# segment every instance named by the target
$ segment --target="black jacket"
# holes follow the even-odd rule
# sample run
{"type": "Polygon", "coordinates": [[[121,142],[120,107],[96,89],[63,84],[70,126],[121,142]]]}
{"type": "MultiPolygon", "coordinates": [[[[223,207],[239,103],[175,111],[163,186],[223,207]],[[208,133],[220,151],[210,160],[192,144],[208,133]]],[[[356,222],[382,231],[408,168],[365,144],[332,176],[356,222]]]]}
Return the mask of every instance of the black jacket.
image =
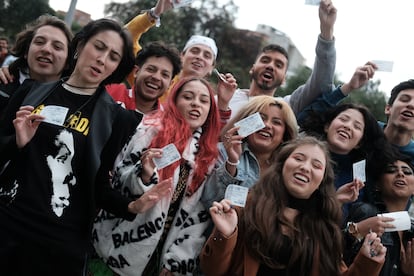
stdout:
{"type": "MultiPolygon", "coordinates": [[[[387,251],[384,264],[380,274],[382,276],[394,276],[403,275],[400,269],[400,238],[397,231],[393,232],[385,232],[381,237],[381,242],[387,249],[387,251]]],[[[346,221],[358,222],[370,217],[376,216],[379,214],[388,212],[385,206],[382,202],[377,202],[374,204],[360,202],[353,204],[346,221]]],[[[357,254],[361,246],[363,241],[359,242],[351,235],[345,232],[344,257],[344,261],[349,266],[357,254]]],[[[403,232],[403,244],[406,245],[408,240],[414,238],[414,226],[412,222],[411,229],[403,232]]]]}
{"type": "MultiPolygon", "coordinates": [[[[86,167],[89,191],[89,224],[91,229],[97,209],[102,208],[118,216],[128,219],[132,219],[136,216],[128,212],[127,207],[131,199],[125,198],[121,194],[110,187],[109,172],[112,168],[117,155],[134,131],[142,118],[142,115],[132,111],[126,110],[114,102],[103,87],[100,87],[96,93],[98,93],[96,102],[91,119],[91,124],[87,140],[87,151],[84,166],[86,167]]],[[[9,171],[13,171],[13,160],[18,156],[19,152],[16,143],[15,128],[14,130],[13,121],[20,106],[25,105],[37,106],[51,93],[53,93],[55,87],[62,84],[62,81],[48,83],[36,83],[34,82],[30,85],[22,85],[11,97],[0,121],[0,174],[9,171]]]]}

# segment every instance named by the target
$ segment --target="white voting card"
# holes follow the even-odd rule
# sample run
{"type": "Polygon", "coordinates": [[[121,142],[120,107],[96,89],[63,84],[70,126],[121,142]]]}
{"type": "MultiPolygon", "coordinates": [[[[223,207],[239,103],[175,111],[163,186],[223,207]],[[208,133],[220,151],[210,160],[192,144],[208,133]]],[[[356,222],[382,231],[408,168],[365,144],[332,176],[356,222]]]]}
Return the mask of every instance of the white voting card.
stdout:
{"type": "Polygon", "coordinates": [[[305,4],[308,5],[319,5],[321,0],[305,0],[305,4]]]}
{"type": "Polygon", "coordinates": [[[379,60],[373,60],[372,62],[377,65],[378,68],[377,71],[392,72],[393,68],[393,61],[379,60]]]}
{"type": "Polygon", "coordinates": [[[161,169],[166,167],[172,164],[177,161],[181,158],[180,154],[174,144],[169,144],[162,148],[162,157],[160,158],[153,158],[154,164],[156,165],[157,169],[161,169]]]}
{"type": "Polygon", "coordinates": [[[243,137],[246,137],[255,132],[265,127],[265,125],[259,113],[257,112],[235,123],[235,127],[240,127],[237,133],[243,137]]]}
{"type": "Polygon", "coordinates": [[[193,1],[194,0],[182,0],[176,1],[178,0],[173,0],[172,3],[174,8],[179,8],[181,7],[190,5],[193,1]]]}
{"type": "Polygon", "coordinates": [[[403,231],[411,229],[411,221],[409,215],[407,211],[397,211],[399,212],[394,212],[379,214],[376,216],[381,216],[394,218],[394,221],[388,222],[395,226],[395,228],[385,228],[385,232],[403,231]]]}
{"type": "Polygon", "coordinates": [[[225,193],[225,199],[229,199],[233,205],[244,207],[246,202],[248,192],[249,188],[241,186],[232,184],[231,184],[227,186],[225,193]]]}
{"type": "Polygon", "coordinates": [[[47,105],[49,106],[45,106],[40,112],[40,115],[44,116],[46,118],[42,121],[52,124],[56,125],[61,126],[63,125],[69,109],[65,107],[52,105],[47,105]]]}
{"type": "Polygon", "coordinates": [[[362,160],[353,164],[353,177],[354,179],[358,179],[362,181],[362,182],[366,182],[366,173],[365,169],[366,165],[366,160],[362,160]]]}

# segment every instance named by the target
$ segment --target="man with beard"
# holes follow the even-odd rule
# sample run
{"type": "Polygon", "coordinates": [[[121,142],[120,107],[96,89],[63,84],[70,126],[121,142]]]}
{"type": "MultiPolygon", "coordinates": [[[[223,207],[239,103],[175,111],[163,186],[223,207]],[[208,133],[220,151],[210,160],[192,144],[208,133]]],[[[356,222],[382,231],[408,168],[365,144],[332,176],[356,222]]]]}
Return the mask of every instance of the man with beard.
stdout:
{"type": "Polygon", "coordinates": [[[134,84],[130,90],[123,84],[111,84],[106,87],[109,93],[114,99],[117,102],[127,109],[131,110],[135,110],[140,113],[145,114],[160,108],[159,99],[169,87],[172,80],[181,70],[181,63],[180,54],[177,48],[173,46],[164,44],[163,42],[152,42],[145,46],[136,56],[135,65],[134,84]]]}
{"type": "MultiPolygon", "coordinates": [[[[290,105],[297,115],[301,110],[312,102],[316,98],[324,92],[333,90],[334,84],[333,84],[336,62],[336,52],[334,43],[333,28],[337,15],[337,11],[330,0],[321,0],[319,8],[319,15],[321,32],[318,38],[316,49],[316,56],[313,70],[311,75],[305,84],[299,87],[290,95],[283,97],[290,105]]],[[[288,67],[288,52],[282,47],[275,44],[271,44],[264,47],[250,70],[251,80],[251,84],[249,89],[237,89],[229,103],[233,117],[243,105],[248,102],[250,97],[261,95],[275,95],[277,88],[281,86],[285,81],[288,67]]]]}

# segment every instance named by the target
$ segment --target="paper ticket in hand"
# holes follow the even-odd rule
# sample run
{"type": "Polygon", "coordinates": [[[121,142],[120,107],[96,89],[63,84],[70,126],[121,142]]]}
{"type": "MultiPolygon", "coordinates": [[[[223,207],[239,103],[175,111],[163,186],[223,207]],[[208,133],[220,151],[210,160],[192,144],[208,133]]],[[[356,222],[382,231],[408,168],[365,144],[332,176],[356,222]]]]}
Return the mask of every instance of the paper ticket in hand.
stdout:
{"type": "Polygon", "coordinates": [[[393,61],[377,60],[373,60],[372,62],[378,67],[377,71],[392,72],[393,68],[393,61]]]}
{"type": "Polygon", "coordinates": [[[157,169],[161,169],[166,167],[181,159],[180,153],[178,151],[174,144],[169,144],[162,148],[162,157],[160,158],[153,158],[153,161],[157,168],[157,169]]]}
{"type": "Polygon", "coordinates": [[[319,5],[321,0],[305,0],[305,4],[308,5],[319,5]]]}
{"type": "Polygon", "coordinates": [[[176,1],[178,0],[173,0],[172,3],[174,8],[179,8],[181,7],[190,5],[193,1],[194,0],[182,0],[176,1]]]}
{"type": "Polygon", "coordinates": [[[385,232],[403,231],[411,229],[411,222],[410,217],[407,211],[397,211],[399,212],[394,212],[379,214],[376,216],[382,216],[387,217],[394,218],[394,221],[388,222],[396,227],[394,228],[385,228],[385,232]]]}
{"type": "Polygon", "coordinates": [[[362,160],[353,164],[353,177],[354,179],[358,179],[362,181],[362,182],[366,182],[366,174],[365,170],[366,164],[366,160],[362,160]]]}
{"type": "Polygon", "coordinates": [[[234,124],[236,127],[240,127],[237,133],[243,137],[246,137],[255,132],[265,127],[265,125],[259,113],[257,112],[239,121],[234,124]]]}
{"type": "Polygon", "coordinates": [[[227,186],[225,193],[225,199],[229,199],[233,205],[244,207],[246,202],[248,192],[249,188],[241,186],[232,184],[231,184],[227,186]]]}
{"type": "Polygon", "coordinates": [[[69,109],[65,107],[52,105],[47,105],[49,106],[45,106],[40,112],[40,115],[44,116],[46,118],[42,121],[52,124],[60,126],[64,126],[63,125],[69,109]]]}

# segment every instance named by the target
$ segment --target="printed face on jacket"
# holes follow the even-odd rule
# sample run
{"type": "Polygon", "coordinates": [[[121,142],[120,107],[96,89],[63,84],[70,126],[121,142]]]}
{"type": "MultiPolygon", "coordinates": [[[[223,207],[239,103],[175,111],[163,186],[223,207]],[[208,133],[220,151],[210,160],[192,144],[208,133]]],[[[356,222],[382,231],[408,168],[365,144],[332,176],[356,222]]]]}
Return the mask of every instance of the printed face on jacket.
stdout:
{"type": "Polygon", "coordinates": [[[47,25],[39,28],[36,32],[30,44],[27,55],[27,61],[30,72],[30,78],[43,82],[54,81],[60,79],[63,70],[66,64],[66,61],[68,57],[68,41],[63,31],[58,28],[47,25]]]}
{"type": "Polygon", "coordinates": [[[69,185],[76,185],[76,179],[73,174],[72,167],[72,161],[74,154],[74,142],[72,134],[68,131],[64,129],[57,136],[54,142],[58,149],[55,155],[50,155],[46,157],[47,163],[51,173],[53,189],[51,200],[51,206],[53,211],[58,217],[62,216],[64,209],[69,206],[70,190],[69,185]]]}
{"type": "Polygon", "coordinates": [[[329,126],[325,127],[325,131],[327,134],[327,139],[330,150],[335,153],[340,154],[347,154],[353,149],[357,147],[360,142],[362,138],[364,133],[365,123],[364,118],[361,112],[355,109],[347,109],[337,115],[332,121],[329,126]]]}
{"type": "Polygon", "coordinates": [[[211,104],[211,100],[208,88],[205,84],[198,80],[188,81],[181,89],[181,90],[177,96],[176,103],[177,108],[183,116],[188,123],[192,132],[205,123],[209,113],[211,104]]]}
{"type": "Polygon", "coordinates": [[[318,145],[306,144],[301,146],[300,146],[293,151],[286,160],[282,170],[285,186],[289,193],[296,198],[305,199],[309,198],[312,194],[320,185],[325,173],[326,161],[325,155],[321,148],[318,145]]]}

